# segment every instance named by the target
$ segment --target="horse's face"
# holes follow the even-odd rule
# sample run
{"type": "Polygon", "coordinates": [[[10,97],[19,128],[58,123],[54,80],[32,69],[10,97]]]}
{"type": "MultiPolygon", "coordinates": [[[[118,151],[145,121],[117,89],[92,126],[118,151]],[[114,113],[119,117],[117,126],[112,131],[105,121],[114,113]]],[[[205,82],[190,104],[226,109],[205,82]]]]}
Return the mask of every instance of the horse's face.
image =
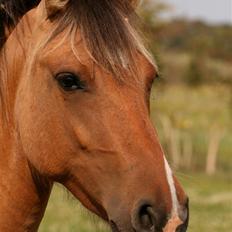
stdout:
{"type": "MultiPolygon", "coordinates": [[[[132,77],[129,73],[121,80],[111,75],[98,65],[94,64],[78,35],[76,49],[79,59],[74,56],[68,40],[56,48],[51,50],[60,40],[60,35],[46,47],[50,52],[41,51],[37,53],[31,50],[29,54],[37,54],[28,59],[21,77],[15,106],[16,118],[24,151],[29,161],[41,175],[63,184],[89,209],[112,223],[112,227],[117,231],[150,231],[152,227],[161,232],[170,217],[178,216],[184,224],[187,219],[186,197],[182,189],[172,174],[166,161],[155,130],[149,118],[149,97],[152,81],[156,75],[156,71],[150,63],[142,56],[137,54],[136,63],[140,74],[137,79],[132,77]]],[[[39,41],[39,36],[36,32],[32,41],[39,41]]],[[[177,231],[185,231],[184,226],[177,231]]]]}

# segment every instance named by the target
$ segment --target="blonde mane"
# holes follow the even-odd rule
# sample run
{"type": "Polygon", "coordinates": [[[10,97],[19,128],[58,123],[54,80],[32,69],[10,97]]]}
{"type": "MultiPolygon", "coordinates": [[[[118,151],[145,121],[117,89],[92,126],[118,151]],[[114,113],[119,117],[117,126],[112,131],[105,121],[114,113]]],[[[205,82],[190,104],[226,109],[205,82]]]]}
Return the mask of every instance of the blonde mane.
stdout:
{"type": "Polygon", "coordinates": [[[80,32],[89,54],[96,63],[115,75],[116,76],[123,75],[125,68],[133,75],[136,76],[138,72],[135,60],[137,53],[144,55],[154,66],[155,64],[152,57],[145,47],[138,28],[138,18],[130,1],[120,0],[77,0],[79,1],[70,0],[64,8],[64,9],[57,14],[52,16],[51,18],[56,26],[55,29],[50,37],[47,41],[48,42],[67,28],[72,28],[66,32],[72,34],[80,32]]]}

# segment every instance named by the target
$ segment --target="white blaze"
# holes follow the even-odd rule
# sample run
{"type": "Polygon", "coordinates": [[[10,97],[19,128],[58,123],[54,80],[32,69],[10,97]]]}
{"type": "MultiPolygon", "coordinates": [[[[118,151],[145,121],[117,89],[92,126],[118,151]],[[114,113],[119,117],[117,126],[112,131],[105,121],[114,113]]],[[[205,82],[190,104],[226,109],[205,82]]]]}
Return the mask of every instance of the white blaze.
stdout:
{"type": "Polygon", "coordinates": [[[171,217],[176,216],[178,216],[179,203],[177,197],[176,190],[174,182],[173,175],[172,171],[165,157],[164,156],[165,168],[167,177],[167,181],[170,189],[172,202],[172,208],[171,217]]]}

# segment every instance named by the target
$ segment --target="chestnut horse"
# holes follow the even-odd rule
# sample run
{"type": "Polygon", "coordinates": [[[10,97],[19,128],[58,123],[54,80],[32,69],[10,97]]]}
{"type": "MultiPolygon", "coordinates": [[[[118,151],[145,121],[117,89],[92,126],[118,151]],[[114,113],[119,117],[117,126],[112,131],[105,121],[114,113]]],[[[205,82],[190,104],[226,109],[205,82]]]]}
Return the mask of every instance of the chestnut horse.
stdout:
{"type": "Polygon", "coordinates": [[[0,0],[1,16],[6,16],[1,22],[3,36],[0,58],[0,210],[0,232],[37,231],[44,214],[53,183],[58,182],[62,184],[88,209],[110,224],[112,231],[131,232],[165,231],[172,232],[176,231],[183,232],[187,230],[188,220],[188,199],[171,170],[165,158],[155,130],[149,118],[149,98],[152,82],[157,75],[157,69],[140,39],[136,26],[135,1],[125,0],[45,0],[38,1],[13,0],[0,0]],[[14,2],[21,6],[25,8],[15,7],[14,2]]]}

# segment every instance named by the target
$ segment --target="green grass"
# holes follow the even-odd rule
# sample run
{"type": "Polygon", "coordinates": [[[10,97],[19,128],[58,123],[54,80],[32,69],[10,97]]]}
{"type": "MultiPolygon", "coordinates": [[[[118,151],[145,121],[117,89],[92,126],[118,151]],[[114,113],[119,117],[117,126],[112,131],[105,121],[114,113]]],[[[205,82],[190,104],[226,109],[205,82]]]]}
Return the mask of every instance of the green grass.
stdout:
{"type": "Polygon", "coordinates": [[[216,177],[207,177],[203,175],[193,175],[190,177],[184,177],[178,176],[184,186],[189,196],[190,200],[190,206],[191,212],[190,221],[189,232],[221,232],[225,231],[227,232],[231,231],[232,227],[232,178],[224,176],[216,177]]]}
{"type": "MultiPolygon", "coordinates": [[[[177,174],[190,198],[190,221],[189,232],[229,232],[232,228],[232,177],[224,176],[209,177],[199,174],[193,174],[189,175],[183,174],[177,174]]],[[[102,223],[83,209],[77,201],[67,196],[67,193],[60,187],[55,187],[52,195],[43,221],[39,231],[44,232],[104,232],[108,231],[102,223]]]]}
{"type": "Polygon", "coordinates": [[[204,170],[210,137],[211,133],[219,133],[223,135],[220,144],[218,154],[218,163],[217,167],[219,172],[229,172],[232,168],[231,156],[232,150],[231,141],[232,143],[232,110],[231,112],[232,96],[231,91],[229,87],[225,85],[203,85],[196,88],[190,88],[183,85],[179,85],[159,86],[156,82],[151,99],[151,118],[157,128],[162,143],[163,143],[165,150],[169,151],[166,146],[168,141],[164,134],[164,128],[161,122],[164,119],[168,119],[170,123],[169,134],[172,133],[170,129],[174,129],[179,132],[180,137],[178,142],[182,143],[186,135],[192,140],[194,155],[192,165],[191,164],[192,170],[204,170]]]}

